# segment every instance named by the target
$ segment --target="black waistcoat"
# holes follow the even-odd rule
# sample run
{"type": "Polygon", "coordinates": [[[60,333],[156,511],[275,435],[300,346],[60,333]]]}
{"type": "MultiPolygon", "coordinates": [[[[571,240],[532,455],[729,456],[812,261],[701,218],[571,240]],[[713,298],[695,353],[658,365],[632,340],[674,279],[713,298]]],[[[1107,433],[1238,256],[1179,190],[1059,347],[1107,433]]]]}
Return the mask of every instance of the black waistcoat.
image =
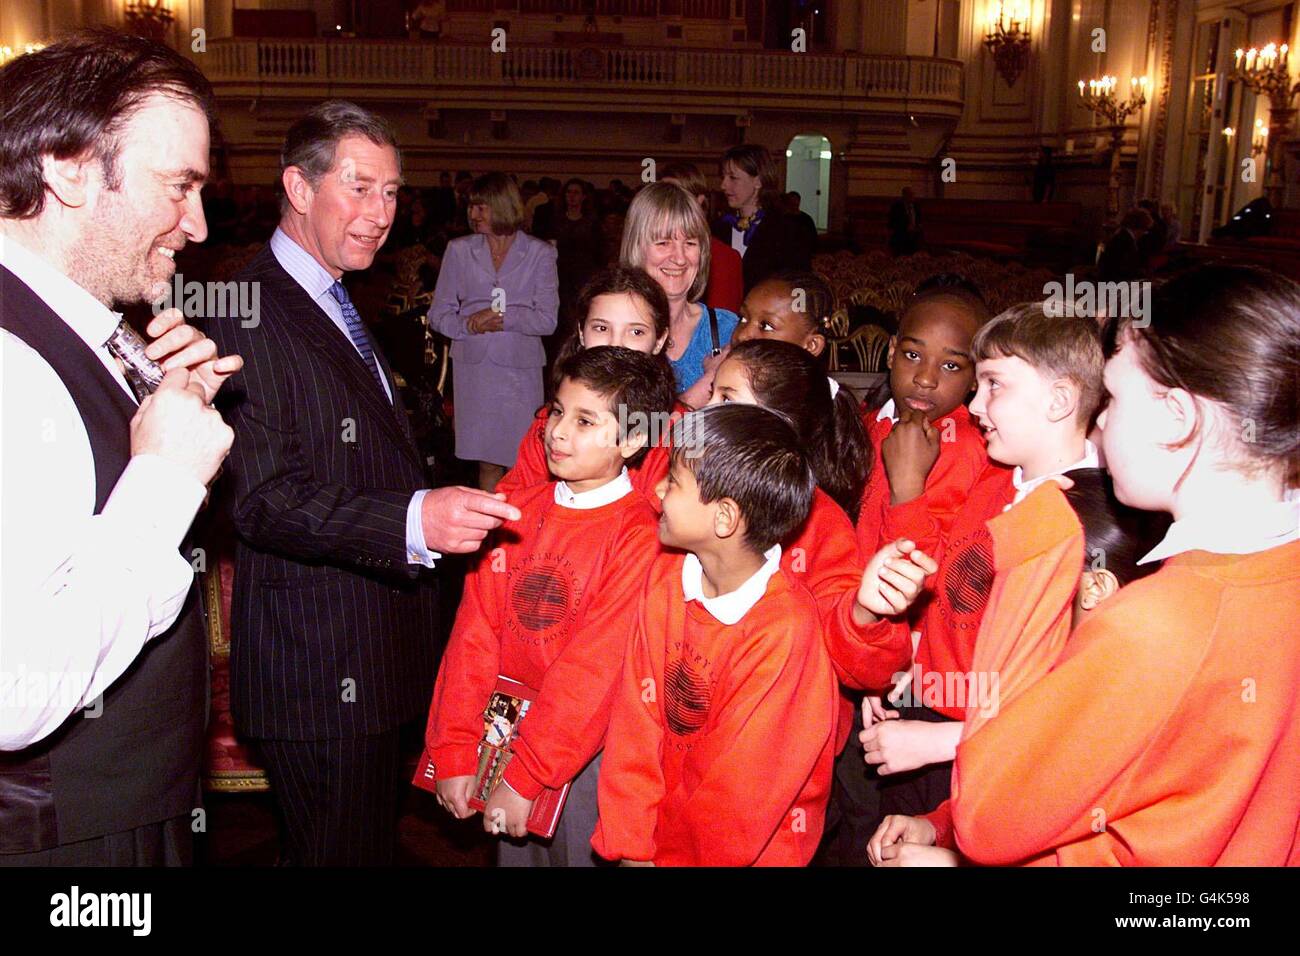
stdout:
{"type": "MultiPolygon", "coordinates": [[[[127,671],[104,692],[99,717],[85,716],[96,708],[74,714],[49,736],[21,752],[0,753],[0,853],[27,853],[114,833],[190,813],[198,804],[198,784],[207,704],[207,648],[199,588],[193,585],[178,620],[167,631],[147,643],[127,671]]],[[[137,407],[85,342],[18,278],[0,266],[0,325],[30,346],[50,364],[69,391],[87,431],[95,465],[95,514],[99,514],[130,458],[129,423],[137,407]]]]}

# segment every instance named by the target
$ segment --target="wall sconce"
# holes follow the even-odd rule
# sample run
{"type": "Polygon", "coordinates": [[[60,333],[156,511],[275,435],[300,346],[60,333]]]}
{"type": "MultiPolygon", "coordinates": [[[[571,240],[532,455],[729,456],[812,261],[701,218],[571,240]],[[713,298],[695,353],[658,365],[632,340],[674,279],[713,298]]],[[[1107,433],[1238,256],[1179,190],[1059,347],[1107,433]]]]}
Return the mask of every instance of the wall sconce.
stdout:
{"type": "Polygon", "coordinates": [[[167,29],[176,18],[170,8],[170,0],[129,0],[125,5],[125,16],[131,31],[140,36],[161,41],[167,29]]]}
{"type": "Polygon", "coordinates": [[[1257,142],[1262,144],[1266,158],[1265,195],[1275,208],[1281,206],[1284,196],[1282,141],[1290,129],[1296,112],[1291,103],[1300,86],[1300,82],[1292,86],[1288,67],[1289,51],[1287,44],[1268,43],[1262,49],[1236,50],[1234,70],[1230,79],[1241,82],[1257,96],[1267,96],[1270,104],[1269,118],[1265,134],[1252,140],[1252,154],[1257,142]],[[1278,135],[1269,135],[1267,130],[1276,128],[1278,135]]]}
{"type": "MultiPolygon", "coordinates": [[[[1110,172],[1107,197],[1107,213],[1110,221],[1118,221],[1121,153],[1126,120],[1131,115],[1140,111],[1146,103],[1146,92],[1149,86],[1149,77],[1131,77],[1130,98],[1120,101],[1115,94],[1118,82],[1118,77],[1104,75],[1099,78],[1078,82],[1079,93],[1084,106],[1106,122],[1110,131],[1110,172]]],[[[1225,129],[1223,134],[1231,136],[1231,130],[1225,129]]]]}
{"type": "Polygon", "coordinates": [[[1255,119],[1254,132],[1252,139],[1251,150],[1252,156],[1260,155],[1267,152],[1269,129],[1267,124],[1261,119],[1255,119]]]}
{"type": "Polygon", "coordinates": [[[996,68],[1010,88],[1028,66],[1031,39],[1029,30],[1030,6],[1027,0],[998,0],[996,17],[990,17],[984,44],[992,55],[996,68]]]}

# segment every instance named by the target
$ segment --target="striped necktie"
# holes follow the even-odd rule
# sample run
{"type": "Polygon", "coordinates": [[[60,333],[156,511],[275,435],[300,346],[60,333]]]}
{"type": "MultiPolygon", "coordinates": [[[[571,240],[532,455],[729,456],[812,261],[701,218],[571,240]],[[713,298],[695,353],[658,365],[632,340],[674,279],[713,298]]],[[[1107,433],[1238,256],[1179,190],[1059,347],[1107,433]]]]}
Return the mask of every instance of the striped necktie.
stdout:
{"type": "Polygon", "coordinates": [[[341,282],[336,281],[329,289],[330,293],[340,305],[349,337],[378,382],[382,391],[386,392],[381,371],[379,367],[365,327],[346,290],[341,282]]]}

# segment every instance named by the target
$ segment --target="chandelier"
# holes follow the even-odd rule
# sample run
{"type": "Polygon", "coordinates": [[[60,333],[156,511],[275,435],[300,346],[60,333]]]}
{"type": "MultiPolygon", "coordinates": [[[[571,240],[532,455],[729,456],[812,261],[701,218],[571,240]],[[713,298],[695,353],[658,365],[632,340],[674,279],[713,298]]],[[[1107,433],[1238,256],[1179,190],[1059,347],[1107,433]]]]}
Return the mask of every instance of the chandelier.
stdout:
{"type": "Polygon", "coordinates": [[[157,40],[162,40],[167,29],[175,19],[170,7],[170,0],[129,0],[125,5],[125,16],[130,29],[138,35],[157,40]]]}
{"type": "Polygon", "coordinates": [[[984,44],[990,52],[999,73],[1009,86],[1013,86],[1028,64],[1031,39],[1029,29],[1029,5],[1027,0],[998,0],[996,18],[990,17],[984,44]]]}

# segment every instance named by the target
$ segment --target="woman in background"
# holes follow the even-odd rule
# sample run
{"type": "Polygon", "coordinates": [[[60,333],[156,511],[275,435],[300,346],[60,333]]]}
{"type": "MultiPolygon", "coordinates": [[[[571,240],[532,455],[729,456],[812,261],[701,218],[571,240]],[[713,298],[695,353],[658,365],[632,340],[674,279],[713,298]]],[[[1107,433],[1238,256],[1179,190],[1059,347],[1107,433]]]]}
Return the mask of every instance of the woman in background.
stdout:
{"type": "Polygon", "coordinates": [[[542,338],[555,330],[559,305],[556,250],[548,243],[522,233],[523,205],[517,186],[503,173],[489,173],[474,181],[467,204],[471,234],[448,243],[428,317],[429,326],[452,340],[456,458],[477,463],[479,487],[490,492],[514,461],[517,448],[543,398],[542,371],[546,361],[542,338]]]}
{"type": "Polygon", "coordinates": [[[715,309],[700,300],[708,281],[710,264],[710,237],[708,227],[696,199],[680,186],[667,182],[655,182],[640,190],[630,205],[622,238],[621,263],[643,269],[662,287],[669,301],[671,320],[667,353],[674,370],[680,402],[695,409],[705,404],[710,394],[714,372],[722,359],[739,318],[733,311],[715,309]]]}

